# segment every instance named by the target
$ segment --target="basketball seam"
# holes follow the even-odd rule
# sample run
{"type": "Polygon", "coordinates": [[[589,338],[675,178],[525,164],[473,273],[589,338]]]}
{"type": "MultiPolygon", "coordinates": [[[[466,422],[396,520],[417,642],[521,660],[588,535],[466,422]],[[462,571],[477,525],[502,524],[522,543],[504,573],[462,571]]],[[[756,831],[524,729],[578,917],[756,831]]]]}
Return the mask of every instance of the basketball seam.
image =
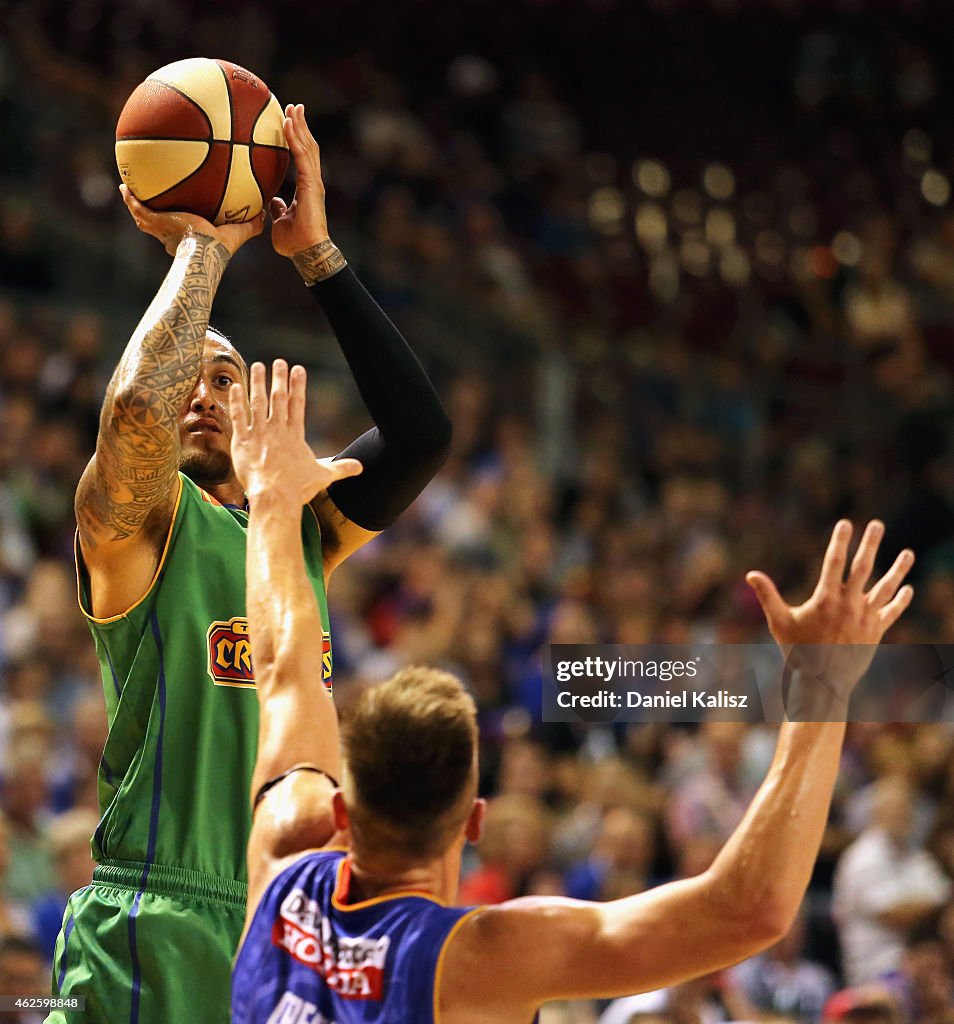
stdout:
{"type": "Polygon", "coordinates": [[[288,152],[287,147],[261,143],[235,143],[228,140],[204,139],[198,139],[179,136],[133,135],[127,135],[117,138],[116,142],[137,141],[186,142],[200,142],[208,145],[212,143],[223,145],[247,146],[256,148],[269,149],[281,152],[288,152]]]}
{"type": "MultiPolygon", "coordinates": [[[[189,139],[177,137],[174,139],[162,141],[213,141],[214,136],[212,124],[208,115],[202,106],[176,86],[161,79],[149,79],[171,90],[185,100],[199,111],[208,127],[208,136],[206,140],[198,139],[189,139]]],[[[128,139],[134,139],[143,138],[140,136],[123,136],[121,137],[117,135],[116,141],[125,141],[128,139]]],[[[148,138],[153,138],[153,136],[148,136],[148,138]]]]}
{"type": "Polygon", "coordinates": [[[260,146],[263,148],[283,148],[287,149],[287,147],[279,147],[256,143],[254,139],[255,129],[270,105],[273,95],[269,92],[267,99],[255,117],[250,128],[249,143],[250,146],[260,146]]]}
{"type": "MultiPolygon", "coordinates": [[[[215,145],[228,145],[230,153],[229,160],[229,171],[231,168],[231,143],[227,143],[217,140],[213,140],[208,146],[208,152],[201,165],[187,176],[161,192],[149,198],[148,202],[151,203],[170,193],[184,184],[201,171],[210,158],[215,145]]],[[[174,139],[169,141],[192,141],[188,140],[174,139]]],[[[188,209],[186,212],[195,212],[188,209]]],[[[226,184],[228,180],[228,176],[226,176],[226,184]]],[[[196,213],[197,217],[202,215],[196,213]]]]}
{"type": "Polygon", "coordinates": [[[229,107],[230,122],[229,145],[229,159],[227,172],[224,178],[222,189],[212,220],[214,224],[222,212],[222,208],[227,193],[233,167],[233,157],[235,126],[235,116],[233,99],[231,87],[227,73],[222,61],[216,58],[215,63],[219,69],[224,79],[229,107]]]}
{"type": "Polygon", "coordinates": [[[136,141],[179,142],[195,142],[209,145],[220,140],[205,138],[190,138],[182,136],[133,135],[127,135],[116,139],[117,142],[136,141]]]}
{"type": "Polygon", "coordinates": [[[273,97],[270,91],[265,102],[252,123],[250,131],[249,152],[249,163],[253,178],[259,190],[263,208],[271,198],[266,199],[264,186],[257,173],[252,153],[254,147],[266,149],[279,150],[288,148],[255,143],[254,136],[257,125],[269,107],[273,97]]]}

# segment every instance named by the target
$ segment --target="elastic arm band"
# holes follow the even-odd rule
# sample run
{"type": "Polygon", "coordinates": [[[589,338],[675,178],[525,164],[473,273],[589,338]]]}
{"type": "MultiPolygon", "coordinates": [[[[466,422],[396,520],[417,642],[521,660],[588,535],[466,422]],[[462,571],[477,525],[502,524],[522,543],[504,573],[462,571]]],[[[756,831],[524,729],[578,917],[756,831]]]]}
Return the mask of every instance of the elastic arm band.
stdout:
{"type": "Polygon", "coordinates": [[[308,771],[319,774],[327,778],[335,788],[339,787],[338,781],[326,771],[316,766],[305,763],[301,763],[291,767],[281,774],[264,783],[257,792],[253,804],[253,811],[257,808],[269,791],[293,773],[300,771],[308,771]]]}

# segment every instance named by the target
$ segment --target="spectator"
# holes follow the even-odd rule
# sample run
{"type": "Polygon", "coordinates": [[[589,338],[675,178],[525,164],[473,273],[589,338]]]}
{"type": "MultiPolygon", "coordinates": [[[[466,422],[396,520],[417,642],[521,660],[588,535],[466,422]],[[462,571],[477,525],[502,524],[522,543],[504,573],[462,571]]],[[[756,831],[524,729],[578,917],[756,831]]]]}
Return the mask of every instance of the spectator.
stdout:
{"type": "Polygon", "coordinates": [[[567,873],[566,890],[568,895],[574,898],[588,900],[613,900],[642,891],[649,885],[649,874],[655,855],[655,829],[651,819],[628,808],[620,807],[606,811],[591,854],[586,860],[573,865],[567,873]]]}
{"type": "MultiPolygon", "coordinates": [[[[48,973],[40,948],[31,940],[20,937],[7,937],[0,940],[0,995],[33,997],[49,995],[48,973]]],[[[45,1014],[28,1009],[14,1010],[4,1015],[9,1024],[41,1024],[45,1014]]]]}
{"type": "Polygon", "coordinates": [[[872,984],[845,989],[835,993],[825,1005],[821,1020],[823,1024],[901,1024],[901,1015],[898,1005],[886,987],[872,984]]]}
{"type": "Polygon", "coordinates": [[[872,824],[844,852],[838,863],[834,880],[834,912],[840,938],[845,976],[854,985],[864,984],[900,967],[906,938],[912,928],[929,918],[951,894],[952,886],[932,856],[924,849],[912,843],[912,789],[904,781],[894,778],[881,781],[875,794],[872,824]]]}
{"type": "Polygon", "coordinates": [[[763,954],[740,964],[732,970],[733,978],[760,1012],[768,1012],[796,1019],[803,1024],[815,1024],[820,1018],[823,1007],[836,988],[832,972],[821,965],[805,958],[806,920],[804,907],[787,935],[763,954]]]}
{"type": "Polygon", "coordinates": [[[84,808],[65,813],[52,821],[48,831],[56,877],[55,887],[37,899],[33,906],[34,931],[39,945],[48,961],[52,963],[56,940],[63,922],[63,915],[70,896],[91,883],[94,864],[89,843],[99,819],[94,813],[84,808]]]}
{"type": "Polygon", "coordinates": [[[53,882],[52,856],[45,828],[45,820],[49,804],[49,793],[45,775],[45,759],[29,749],[17,753],[8,766],[3,781],[3,808],[9,827],[10,860],[4,878],[3,887],[10,897],[29,904],[50,888],[53,882]]]}
{"type": "Polygon", "coordinates": [[[743,992],[734,985],[730,976],[723,971],[667,989],[619,999],[611,1002],[600,1018],[599,1024],[628,1024],[634,1018],[642,1022],[644,1014],[660,1015],[676,1024],[691,1022],[698,1024],[716,1024],[727,1021],[751,1021],[757,1019],[757,1012],[743,992]]]}
{"type": "Polygon", "coordinates": [[[747,728],[740,723],[724,722],[707,722],[702,727],[701,734],[705,758],[703,766],[676,785],[667,817],[670,840],[678,847],[691,837],[701,834],[711,834],[726,839],[740,822],[755,789],[745,778],[742,746],[747,728]]]}
{"type": "Polygon", "coordinates": [[[550,826],[547,813],[543,805],[533,798],[516,794],[500,796],[488,804],[483,837],[478,849],[482,866],[462,881],[459,897],[460,905],[499,903],[527,893],[530,881],[546,861],[550,826]]]}
{"type": "Polygon", "coordinates": [[[913,930],[906,944],[900,969],[885,978],[885,983],[890,987],[903,1011],[905,1020],[911,1024],[950,1024],[954,1017],[954,974],[947,962],[944,947],[934,921],[929,921],[913,930]]]}
{"type": "Polygon", "coordinates": [[[0,814],[0,940],[10,936],[32,936],[32,924],[28,908],[22,903],[8,897],[5,880],[10,863],[9,826],[5,818],[0,814]]]}

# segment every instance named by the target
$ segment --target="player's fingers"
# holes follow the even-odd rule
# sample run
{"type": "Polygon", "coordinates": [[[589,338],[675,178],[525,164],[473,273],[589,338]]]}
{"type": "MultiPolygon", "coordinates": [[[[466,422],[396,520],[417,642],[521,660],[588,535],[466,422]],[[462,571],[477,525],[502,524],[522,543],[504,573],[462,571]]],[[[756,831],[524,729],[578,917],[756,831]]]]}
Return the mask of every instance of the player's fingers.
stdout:
{"type": "Polygon", "coordinates": [[[904,549],[896,558],[890,569],[873,585],[867,595],[868,604],[874,608],[880,608],[892,599],[907,574],[915,562],[914,552],[910,549],[904,549]]]}
{"type": "Polygon", "coordinates": [[[277,196],[271,199],[269,205],[269,212],[273,221],[281,218],[287,211],[287,206],[283,199],[277,196]]]}
{"type": "Polygon", "coordinates": [[[247,405],[247,398],[243,386],[236,382],[229,387],[229,411],[233,426],[233,436],[245,435],[249,429],[249,411],[247,405]]]}
{"type": "Polygon", "coordinates": [[[320,159],[318,145],[306,123],[303,103],[294,107],[292,116],[288,119],[291,125],[291,138],[286,129],[286,138],[289,143],[289,147],[296,161],[296,168],[301,182],[303,175],[306,180],[311,178],[320,179],[320,159]]]}
{"type": "Polygon", "coordinates": [[[266,215],[264,208],[258,215],[249,222],[249,231],[250,237],[254,237],[262,233],[264,227],[266,215]]]}
{"type": "Polygon", "coordinates": [[[863,590],[869,579],[873,570],[879,545],[884,534],[884,524],[879,520],[872,520],[867,524],[852,563],[848,578],[848,588],[854,594],[860,594],[863,590]]]}
{"type": "Polygon", "coordinates": [[[901,588],[890,603],[880,610],[878,617],[883,632],[890,628],[898,619],[910,604],[913,598],[914,588],[909,584],[901,588]]]}
{"type": "Polygon", "coordinates": [[[318,143],[313,134],[307,121],[304,105],[300,104],[297,114],[297,127],[303,141],[308,148],[313,148],[316,158],[320,151],[318,143]]]}
{"type": "Polygon", "coordinates": [[[759,571],[752,571],[746,574],[745,580],[755,593],[770,626],[777,627],[786,625],[791,619],[791,609],[781,597],[773,581],[766,574],[759,571]]]}
{"type": "Polygon", "coordinates": [[[849,521],[844,519],[837,522],[833,530],[824,559],[818,582],[814,592],[816,596],[836,592],[843,582],[848,549],[853,530],[852,525],[849,521]]]}
{"type": "Polygon", "coordinates": [[[294,106],[291,114],[286,115],[283,122],[283,126],[286,142],[294,157],[300,153],[302,143],[296,122],[294,116],[294,106]]]}
{"type": "Polygon", "coordinates": [[[361,462],[353,458],[333,459],[334,458],[317,460],[330,470],[336,480],[350,477],[358,475],[363,471],[363,466],[361,462]]]}
{"type": "Polygon", "coordinates": [[[128,187],[124,184],[119,186],[121,196],[126,207],[136,224],[140,227],[149,212],[148,208],[143,205],[132,193],[128,187]]]}
{"type": "Polygon", "coordinates": [[[130,188],[124,184],[120,184],[119,189],[122,198],[126,206],[131,210],[135,210],[145,208],[133,194],[130,188]]]}
{"type": "Polygon", "coordinates": [[[288,421],[290,425],[303,433],[304,429],[305,413],[307,390],[307,374],[305,368],[300,365],[294,365],[291,370],[289,377],[288,421]]]}
{"type": "Polygon", "coordinates": [[[260,426],[267,417],[268,408],[266,386],[265,367],[262,362],[254,362],[250,368],[249,400],[250,418],[249,428],[253,429],[260,426]]]}
{"type": "Polygon", "coordinates": [[[250,239],[262,233],[265,221],[265,213],[264,208],[260,213],[246,221],[224,225],[219,229],[222,233],[219,238],[234,252],[250,239]]]}
{"type": "Polygon", "coordinates": [[[283,359],[273,360],[270,404],[269,409],[269,422],[287,423],[288,411],[288,363],[283,359]]]}

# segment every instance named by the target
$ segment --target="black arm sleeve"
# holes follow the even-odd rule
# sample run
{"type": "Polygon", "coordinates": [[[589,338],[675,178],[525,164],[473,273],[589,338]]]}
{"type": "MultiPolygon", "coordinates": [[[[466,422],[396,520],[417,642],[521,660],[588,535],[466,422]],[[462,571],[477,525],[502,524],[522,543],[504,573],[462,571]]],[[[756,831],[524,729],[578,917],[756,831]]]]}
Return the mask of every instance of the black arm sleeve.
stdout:
{"type": "Polygon", "coordinates": [[[334,483],[327,492],[339,510],[353,523],[372,532],[386,528],[411,504],[448,457],[452,426],[438,397],[425,372],[396,327],[368,293],[348,266],[333,276],[315,285],[313,289],[332,327],[375,427],[351,443],[338,457],[359,458],[365,470],[358,476],[334,483]]]}

